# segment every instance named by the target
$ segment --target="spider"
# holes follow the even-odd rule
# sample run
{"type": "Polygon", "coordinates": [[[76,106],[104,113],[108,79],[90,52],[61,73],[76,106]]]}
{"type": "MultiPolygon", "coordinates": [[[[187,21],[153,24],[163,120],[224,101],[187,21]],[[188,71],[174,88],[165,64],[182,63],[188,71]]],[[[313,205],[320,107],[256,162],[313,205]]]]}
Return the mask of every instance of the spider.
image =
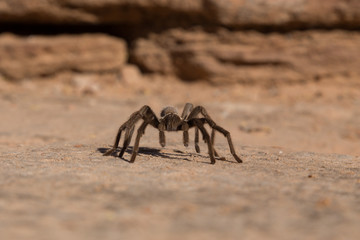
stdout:
{"type": "Polygon", "coordinates": [[[209,156],[212,164],[215,164],[215,157],[213,156],[220,157],[212,145],[214,145],[215,131],[222,133],[227,139],[231,153],[237,162],[241,164],[242,160],[236,154],[229,132],[215,123],[210,117],[204,107],[200,106],[193,107],[192,103],[186,103],[181,116],[181,118],[174,107],[165,107],[160,114],[161,118],[159,120],[158,118],[150,107],[146,105],[142,107],[139,111],[134,112],[126,122],[119,127],[113,147],[104,153],[104,157],[110,155],[116,151],[121,137],[122,131],[125,131],[125,138],[119,156],[121,158],[129,145],[134,131],[135,125],[141,118],[143,121],[137,131],[137,134],[131,157],[130,162],[134,162],[139,149],[139,142],[141,137],[145,132],[146,127],[150,124],[150,125],[159,130],[159,138],[161,146],[165,148],[165,131],[183,131],[183,143],[187,148],[189,141],[189,137],[188,130],[193,127],[195,127],[195,149],[197,153],[200,153],[200,149],[198,144],[199,140],[199,129],[202,134],[203,140],[207,143],[209,156]],[[209,125],[212,129],[211,138],[204,126],[205,123],[209,125]],[[204,115],[202,118],[196,117],[200,114],[204,115]]]}

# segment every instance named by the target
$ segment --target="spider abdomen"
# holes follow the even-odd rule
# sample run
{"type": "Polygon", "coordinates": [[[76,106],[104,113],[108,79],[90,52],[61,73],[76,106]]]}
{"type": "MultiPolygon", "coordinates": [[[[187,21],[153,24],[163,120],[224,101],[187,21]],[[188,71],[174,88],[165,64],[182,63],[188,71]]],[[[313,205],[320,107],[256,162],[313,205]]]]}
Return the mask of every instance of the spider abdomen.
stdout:
{"type": "Polygon", "coordinates": [[[170,106],[163,108],[160,114],[161,117],[163,117],[169,114],[176,114],[176,115],[178,114],[176,108],[172,107],[173,106],[170,106]]]}

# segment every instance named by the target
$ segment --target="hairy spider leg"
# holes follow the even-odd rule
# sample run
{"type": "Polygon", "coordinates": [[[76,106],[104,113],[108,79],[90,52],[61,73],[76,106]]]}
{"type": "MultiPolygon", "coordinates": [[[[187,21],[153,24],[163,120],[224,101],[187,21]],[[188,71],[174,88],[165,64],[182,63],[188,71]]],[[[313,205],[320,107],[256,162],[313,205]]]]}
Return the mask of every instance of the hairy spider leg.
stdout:
{"type": "MultiPolygon", "coordinates": [[[[123,132],[126,128],[128,132],[141,118],[145,121],[149,119],[151,119],[151,123],[150,123],[153,127],[158,128],[159,122],[159,121],[152,109],[149,106],[145,105],[138,111],[134,112],[126,122],[119,127],[115,140],[113,147],[107,151],[102,155],[107,156],[112,154],[112,153],[116,151],[117,147],[118,147],[121,136],[122,130],[123,132]]],[[[126,137],[125,140],[126,142],[126,137]]]]}
{"type": "Polygon", "coordinates": [[[136,157],[138,153],[139,147],[140,138],[144,135],[145,131],[145,130],[147,126],[150,122],[151,121],[145,120],[138,129],[137,132],[137,137],[136,135],[135,143],[133,148],[133,152],[132,153],[130,162],[134,162],[136,157]]]}
{"type": "Polygon", "coordinates": [[[183,110],[181,117],[183,120],[187,119],[187,117],[191,112],[193,109],[193,104],[189,103],[186,103],[183,110]]]}
{"type": "Polygon", "coordinates": [[[181,129],[183,132],[183,143],[185,147],[187,147],[189,143],[189,136],[188,129],[189,131],[189,126],[184,120],[182,125],[181,128],[181,129]]]}
{"type": "Polygon", "coordinates": [[[215,138],[215,129],[212,128],[211,137],[211,141],[214,146],[215,138]]]}
{"type": "MultiPolygon", "coordinates": [[[[237,155],[234,148],[231,137],[230,132],[221,127],[217,125],[213,122],[208,122],[210,121],[206,118],[203,118],[213,129],[219,132],[223,134],[227,139],[231,154],[232,154],[235,159],[238,163],[242,163],[243,162],[241,158],[237,156],[237,155]]],[[[215,131],[214,130],[214,134],[213,132],[212,135],[215,135],[215,131]]]]}
{"type": "Polygon", "coordinates": [[[243,162],[241,158],[237,156],[237,155],[234,148],[231,137],[230,132],[221,127],[217,125],[216,125],[212,127],[214,128],[214,129],[222,133],[227,139],[231,154],[232,154],[235,159],[238,163],[242,163],[243,162]]]}
{"type": "MultiPolygon", "coordinates": [[[[184,121],[185,120],[189,119],[189,115],[193,110],[193,104],[189,103],[186,103],[183,110],[181,117],[184,121]]],[[[195,127],[195,141],[194,139],[195,145],[195,149],[197,153],[200,153],[200,148],[198,143],[199,141],[199,131],[197,127],[195,127]]],[[[182,130],[184,131],[183,135],[184,141],[184,146],[188,147],[188,131],[186,130],[182,130]]],[[[214,140],[213,142],[214,135],[214,131],[213,131],[210,139],[212,140],[211,142],[214,146],[214,140]]],[[[214,147],[214,152],[216,157],[220,157],[219,156],[217,152],[214,147]]],[[[203,137],[204,142],[206,143],[206,139],[203,137]]]]}
{"type": "Polygon", "coordinates": [[[162,147],[165,147],[166,146],[165,131],[165,125],[161,122],[158,127],[159,133],[159,142],[162,147]]]}
{"type": "Polygon", "coordinates": [[[199,144],[199,130],[196,126],[195,128],[195,139],[194,141],[195,145],[195,149],[197,153],[200,153],[200,148],[198,142],[199,144]]]}
{"type": "Polygon", "coordinates": [[[206,129],[205,129],[203,121],[198,119],[191,119],[188,123],[190,128],[191,127],[196,127],[200,130],[202,134],[204,139],[205,139],[208,146],[208,151],[211,162],[211,164],[215,164],[214,149],[211,143],[210,137],[206,129]]]}
{"type": "MultiPolygon", "coordinates": [[[[193,104],[189,103],[186,103],[183,110],[181,117],[183,120],[187,120],[189,115],[193,110],[193,104]]],[[[195,149],[197,153],[200,153],[200,149],[198,144],[199,140],[199,130],[196,126],[195,128],[195,141],[194,139],[195,145],[195,149]]],[[[188,146],[188,140],[185,139],[188,138],[188,132],[187,130],[183,132],[184,144],[186,146],[188,146]]]]}
{"type": "MultiPolygon", "coordinates": [[[[211,138],[211,145],[214,145],[215,137],[215,130],[223,134],[227,139],[231,154],[232,154],[235,159],[238,163],[242,163],[242,161],[237,155],[234,148],[231,137],[230,132],[219,126],[213,121],[203,106],[198,106],[193,109],[193,110],[189,115],[188,119],[191,119],[195,117],[199,114],[201,113],[204,117],[204,119],[213,130],[212,129],[211,138]]],[[[219,156],[216,151],[214,148],[215,156],[219,156]]]]}
{"type": "Polygon", "coordinates": [[[164,131],[159,131],[159,141],[161,146],[164,147],[166,146],[165,133],[164,131]]]}
{"type": "MultiPolygon", "coordinates": [[[[190,113],[193,109],[193,104],[189,103],[186,103],[183,110],[181,117],[182,120],[185,121],[190,113]]],[[[189,135],[188,130],[189,126],[184,124],[182,125],[183,137],[183,142],[185,147],[187,147],[189,142],[189,135]]]]}
{"type": "Polygon", "coordinates": [[[126,129],[125,137],[124,141],[123,146],[119,155],[120,158],[122,158],[124,153],[128,147],[131,141],[132,137],[135,127],[135,125],[133,125],[131,129],[126,129]]]}
{"type": "MultiPolygon", "coordinates": [[[[211,137],[211,139],[210,137],[213,147],[214,145],[215,139],[215,130],[216,129],[212,128],[211,137]]],[[[216,150],[214,146],[214,149],[215,156],[222,160],[225,160],[226,158],[219,155],[216,150]]]]}
{"type": "MultiPolygon", "coordinates": [[[[191,108],[191,111],[189,115],[188,114],[188,119],[194,118],[198,116],[197,115],[201,113],[203,116],[208,118],[212,121],[211,117],[207,114],[206,110],[202,106],[198,106],[194,108],[196,109],[191,108]]],[[[214,146],[215,131],[212,128],[211,138],[210,136],[211,142],[212,146],[213,144],[214,152],[215,156],[220,158],[224,160],[226,158],[219,156],[219,155],[214,146]]],[[[198,129],[195,126],[195,149],[197,153],[200,153],[200,148],[198,143],[199,143],[198,129]]],[[[203,137],[204,142],[206,143],[206,139],[203,137]]]]}
{"type": "MultiPolygon", "coordinates": [[[[223,157],[219,156],[219,155],[216,150],[214,146],[214,143],[215,131],[213,128],[211,134],[210,140],[211,138],[211,143],[213,147],[215,157],[217,157],[222,160],[225,160],[225,157],[223,157]]],[[[196,126],[195,129],[195,149],[197,153],[200,153],[199,140],[199,130],[196,126]]],[[[206,140],[204,137],[203,139],[206,144],[206,140]]]]}
{"type": "Polygon", "coordinates": [[[108,156],[112,154],[112,153],[116,151],[117,147],[118,147],[121,136],[122,131],[126,128],[126,126],[124,123],[119,129],[117,134],[115,140],[113,147],[108,150],[102,155],[107,156],[108,156]]]}

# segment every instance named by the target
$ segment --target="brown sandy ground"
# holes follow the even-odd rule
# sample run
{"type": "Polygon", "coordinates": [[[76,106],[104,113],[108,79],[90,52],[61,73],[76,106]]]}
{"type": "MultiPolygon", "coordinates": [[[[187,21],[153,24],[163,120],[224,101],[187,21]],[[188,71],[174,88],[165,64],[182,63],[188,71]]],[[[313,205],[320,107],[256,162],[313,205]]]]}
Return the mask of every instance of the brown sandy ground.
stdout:
{"type": "Polygon", "coordinates": [[[0,81],[0,239],[9,239],[220,239],[359,239],[360,205],[360,93],[357,83],[349,84],[322,82],[272,87],[244,86],[210,86],[203,83],[182,83],[153,77],[144,82],[104,84],[96,81],[84,86],[56,81],[24,83],[14,85],[0,81]],[[167,133],[167,147],[159,147],[156,130],[149,127],[141,141],[141,150],[134,164],[127,163],[131,152],[125,153],[125,159],[102,156],[102,152],[112,144],[118,127],[133,112],[147,103],[158,113],[164,105],[173,105],[181,109],[186,101],[205,106],[215,121],[230,131],[238,153],[244,160],[244,164],[237,164],[229,152],[225,139],[217,134],[216,145],[220,154],[226,156],[226,161],[218,160],[215,165],[210,165],[205,144],[201,143],[202,154],[195,153],[192,140],[188,148],[183,147],[180,133],[167,133]]]}

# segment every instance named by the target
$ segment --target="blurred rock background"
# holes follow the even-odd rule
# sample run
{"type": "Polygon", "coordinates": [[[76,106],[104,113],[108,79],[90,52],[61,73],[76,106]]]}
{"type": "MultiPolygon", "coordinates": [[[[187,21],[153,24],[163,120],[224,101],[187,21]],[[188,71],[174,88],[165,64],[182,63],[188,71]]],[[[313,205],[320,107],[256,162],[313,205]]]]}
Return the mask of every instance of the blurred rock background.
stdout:
{"type": "Polygon", "coordinates": [[[120,74],[130,68],[145,75],[156,74],[163,76],[171,76],[184,81],[205,81],[216,84],[285,84],[324,80],[350,82],[356,82],[360,74],[360,33],[360,2],[356,0],[330,0],[325,2],[321,0],[225,0],[221,1],[213,0],[177,1],[157,0],[0,0],[0,77],[7,80],[13,81],[49,78],[67,72],[81,74],[120,74]]]}

